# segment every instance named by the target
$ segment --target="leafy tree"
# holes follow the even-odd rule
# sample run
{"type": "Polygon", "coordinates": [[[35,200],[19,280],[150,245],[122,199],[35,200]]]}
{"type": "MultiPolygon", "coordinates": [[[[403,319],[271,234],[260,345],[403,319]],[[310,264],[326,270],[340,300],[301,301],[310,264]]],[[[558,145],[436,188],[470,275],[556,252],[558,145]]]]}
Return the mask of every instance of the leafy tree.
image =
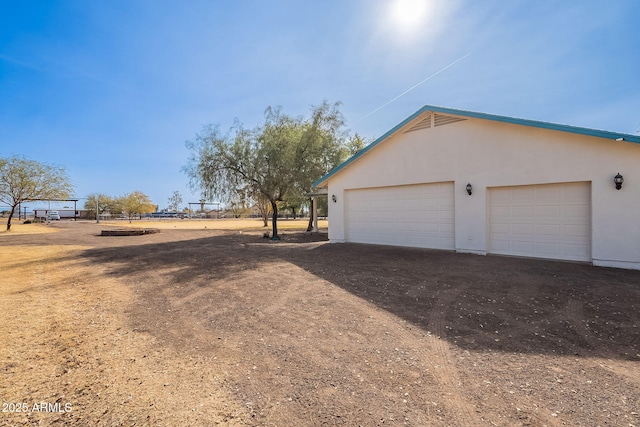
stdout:
{"type": "Polygon", "coordinates": [[[98,214],[102,215],[108,213],[113,215],[117,215],[123,212],[122,206],[120,198],[113,197],[99,193],[94,193],[89,195],[84,205],[84,209],[87,211],[89,217],[96,217],[96,204],[98,207],[98,214]]]}
{"type": "MultiPolygon", "coordinates": [[[[347,134],[343,131],[344,119],[338,108],[339,104],[329,104],[325,102],[319,106],[314,108],[310,119],[307,123],[302,140],[298,149],[303,153],[301,163],[297,172],[295,191],[291,198],[300,200],[310,192],[312,183],[327,173],[332,169],[347,159],[352,154],[348,142],[344,142],[347,134]]],[[[315,212],[310,209],[309,221],[307,231],[312,231],[315,212]]],[[[310,197],[307,204],[312,205],[310,197]]]]}
{"type": "Polygon", "coordinates": [[[171,197],[169,198],[168,211],[173,212],[178,212],[180,208],[179,209],[180,203],[181,205],[183,201],[181,193],[178,191],[174,191],[171,197]]]}
{"type": "Polygon", "coordinates": [[[305,204],[306,200],[305,198],[298,195],[293,195],[286,198],[282,205],[283,208],[290,211],[293,219],[296,219],[302,209],[303,205],[305,204]]]}
{"type": "Polygon", "coordinates": [[[253,130],[247,130],[237,121],[228,134],[223,136],[218,127],[208,127],[192,141],[186,144],[193,153],[185,170],[190,177],[192,186],[202,189],[207,196],[229,199],[238,188],[249,188],[260,194],[270,202],[272,216],[272,239],[278,239],[277,220],[279,202],[306,194],[310,189],[311,183],[340,162],[346,149],[342,139],[341,129],[344,121],[338,109],[339,104],[330,105],[326,102],[319,106],[313,107],[310,119],[296,118],[283,114],[280,108],[267,107],[264,123],[253,130]]]}
{"type": "Polygon", "coordinates": [[[108,197],[104,200],[100,199],[100,208],[102,212],[109,213],[112,215],[119,215],[124,213],[124,207],[123,198],[119,197],[108,197]]]}
{"type": "Polygon", "coordinates": [[[11,221],[17,207],[20,203],[31,200],[44,199],[52,200],[69,198],[73,188],[64,168],[42,163],[19,156],[14,156],[6,159],[0,158],[0,201],[11,207],[10,213],[7,222],[6,230],[9,231],[11,227],[11,221]]]}
{"type": "Polygon", "coordinates": [[[133,217],[146,213],[153,213],[156,209],[156,205],[153,204],[147,195],[139,191],[135,191],[120,198],[120,202],[124,213],[126,213],[130,223],[133,217]]]}
{"type": "Polygon", "coordinates": [[[349,139],[346,145],[350,155],[354,155],[366,147],[370,142],[361,137],[357,132],[351,137],[349,139]]]}

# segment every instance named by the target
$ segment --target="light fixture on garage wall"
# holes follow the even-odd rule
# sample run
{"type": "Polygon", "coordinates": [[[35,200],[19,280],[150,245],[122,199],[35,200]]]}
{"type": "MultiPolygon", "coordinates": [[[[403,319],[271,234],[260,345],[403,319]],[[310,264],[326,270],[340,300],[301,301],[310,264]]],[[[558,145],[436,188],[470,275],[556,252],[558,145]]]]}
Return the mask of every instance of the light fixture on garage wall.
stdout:
{"type": "Polygon", "coordinates": [[[468,194],[468,195],[472,195],[472,186],[469,182],[466,186],[466,190],[468,194]]]}
{"type": "Polygon", "coordinates": [[[614,181],[617,190],[620,190],[624,181],[624,180],[623,176],[619,173],[614,177],[614,181]]]}
{"type": "Polygon", "coordinates": [[[333,202],[336,203],[337,201],[337,199],[334,193],[331,197],[333,202]]]}

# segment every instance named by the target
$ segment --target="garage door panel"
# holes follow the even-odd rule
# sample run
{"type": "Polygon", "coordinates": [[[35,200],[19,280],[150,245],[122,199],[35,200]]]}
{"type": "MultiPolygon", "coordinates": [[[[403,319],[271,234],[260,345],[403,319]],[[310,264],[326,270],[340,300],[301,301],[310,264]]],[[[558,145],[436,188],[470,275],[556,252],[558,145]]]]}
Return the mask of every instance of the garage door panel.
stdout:
{"type": "Polygon", "coordinates": [[[532,206],[513,206],[511,210],[511,214],[512,216],[523,217],[531,217],[535,215],[534,207],[532,206]]]}
{"type": "Polygon", "coordinates": [[[590,254],[583,245],[578,244],[574,245],[573,245],[568,244],[563,246],[563,253],[569,256],[578,257],[588,257],[590,254]]]}
{"type": "Polygon", "coordinates": [[[561,259],[588,261],[591,259],[591,242],[590,183],[566,183],[562,184],[538,185],[515,187],[489,188],[488,251],[492,253],[561,259]]]}
{"type": "Polygon", "coordinates": [[[573,203],[581,205],[585,199],[589,200],[591,191],[588,184],[581,188],[577,187],[565,189],[565,190],[561,195],[562,199],[567,203],[573,203]]]}
{"type": "Polygon", "coordinates": [[[577,205],[574,205],[570,206],[565,206],[563,210],[563,216],[570,218],[583,218],[584,220],[584,207],[582,206],[577,205]]]}
{"type": "Polygon", "coordinates": [[[451,223],[451,224],[455,223],[454,216],[455,218],[455,212],[453,208],[451,209],[445,209],[440,211],[440,218],[442,223],[451,223]]]}
{"type": "Polygon", "coordinates": [[[455,226],[453,222],[449,222],[451,223],[440,223],[440,231],[441,231],[453,234],[455,229],[455,226]]]}
{"type": "Polygon", "coordinates": [[[509,194],[507,197],[507,200],[523,200],[525,201],[532,200],[534,196],[533,191],[533,189],[528,188],[524,188],[521,192],[509,194]]]}
{"type": "Polygon", "coordinates": [[[454,249],[453,226],[453,183],[437,183],[405,186],[350,190],[345,191],[346,215],[346,233],[347,241],[365,243],[370,243],[448,249],[454,249]]]}
{"type": "Polygon", "coordinates": [[[505,252],[509,250],[509,241],[508,241],[504,239],[495,238],[491,241],[493,242],[493,247],[494,251],[498,251],[495,253],[500,253],[505,252]]]}
{"type": "Polygon", "coordinates": [[[503,206],[495,205],[490,208],[490,212],[493,217],[499,217],[497,216],[508,217],[510,214],[510,210],[508,206],[503,206]]]}
{"type": "Polygon", "coordinates": [[[416,198],[412,199],[404,200],[403,202],[408,210],[415,211],[419,211],[424,205],[423,201],[418,198],[416,198]]]}
{"type": "Polygon", "coordinates": [[[562,226],[562,235],[566,237],[574,237],[582,239],[590,237],[590,234],[587,227],[583,224],[579,225],[566,225],[562,226]]]}
{"type": "Polygon", "coordinates": [[[516,224],[512,224],[511,229],[511,233],[514,234],[523,234],[528,235],[533,234],[534,230],[534,226],[530,223],[520,224],[514,223],[516,224]]]}
{"type": "Polygon", "coordinates": [[[499,206],[501,201],[502,202],[510,202],[510,194],[506,192],[496,192],[492,195],[492,199],[495,205],[495,206],[499,206]]]}
{"type": "MultiPolygon", "coordinates": [[[[529,241],[512,240],[510,246],[513,250],[525,255],[530,255],[534,253],[534,243],[529,241]]],[[[509,246],[506,247],[509,248],[509,246]]],[[[510,242],[505,242],[508,243],[510,242]]]]}
{"type": "Polygon", "coordinates": [[[492,227],[492,234],[491,232],[492,237],[496,238],[496,239],[501,235],[509,234],[510,228],[509,224],[505,223],[494,223],[492,227]]]}
{"type": "Polygon", "coordinates": [[[538,217],[557,217],[561,216],[561,208],[556,205],[551,205],[549,206],[536,206],[534,209],[534,215],[538,217]]]}
{"type": "Polygon", "coordinates": [[[440,212],[437,210],[430,207],[427,207],[419,213],[423,216],[423,220],[426,222],[439,222],[440,218],[440,212]]]}
{"type": "Polygon", "coordinates": [[[561,251],[560,244],[556,243],[549,243],[539,242],[535,244],[536,248],[536,252],[540,254],[546,255],[551,258],[557,258],[561,255],[561,251]]]}
{"type": "Polygon", "coordinates": [[[560,199],[560,195],[561,189],[556,187],[548,186],[540,186],[536,187],[531,187],[527,190],[527,194],[532,194],[535,199],[539,202],[549,201],[554,202],[560,199]]]}
{"type": "Polygon", "coordinates": [[[535,226],[535,234],[538,234],[546,236],[559,236],[561,233],[561,226],[555,224],[553,225],[539,224],[535,226]]]}

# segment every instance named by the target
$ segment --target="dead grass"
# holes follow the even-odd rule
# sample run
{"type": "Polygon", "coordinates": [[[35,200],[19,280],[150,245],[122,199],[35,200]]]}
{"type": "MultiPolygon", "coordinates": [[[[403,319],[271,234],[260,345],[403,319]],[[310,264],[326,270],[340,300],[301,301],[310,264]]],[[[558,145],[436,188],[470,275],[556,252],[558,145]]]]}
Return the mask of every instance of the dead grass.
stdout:
{"type": "Polygon", "coordinates": [[[235,420],[246,417],[244,408],[228,399],[220,383],[220,370],[215,362],[178,353],[170,347],[157,345],[156,339],[148,333],[132,330],[126,320],[126,310],[130,309],[135,293],[124,281],[109,276],[104,265],[94,265],[90,268],[83,264],[81,254],[87,247],[72,245],[52,245],[48,246],[0,246],[0,394],[3,403],[27,405],[28,411],[0,411],[0,425],[22,426],[43,425],[103,426],[126,425],[207,425],[210,420],[224,420],[226,425],[248,425],[235,420]],[[32,409],[41,402],[52,405],[56,402],[66,410],[42,411],[32,409]],[[194,378],[197,384],[206,383],[209,388],[196,393],[191,390],[194,378]]]}
{"type": "Polygon", "coordinates": [[[37,223],[25,224],[21,221],[12,220],[11,229],[8,233],[6,230],[7,218],[0,218],[0,237],[4,235],[30,234],[53,233],[59,231],[44,224],[37,223]]]}

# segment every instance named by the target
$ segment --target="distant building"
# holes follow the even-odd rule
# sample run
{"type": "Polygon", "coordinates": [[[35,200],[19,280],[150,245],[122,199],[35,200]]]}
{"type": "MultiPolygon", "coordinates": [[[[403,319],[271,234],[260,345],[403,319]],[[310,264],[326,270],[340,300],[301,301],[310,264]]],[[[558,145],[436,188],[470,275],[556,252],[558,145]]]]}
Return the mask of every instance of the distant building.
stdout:
{"type": "Polygon", "coordinates": [[[61,219],[66,219],[81,218],[81,211],[70,209],[34,209],[34,218],[38,219],[45,219],[49,216],[51,212],[57,212],[61,219]]]}

